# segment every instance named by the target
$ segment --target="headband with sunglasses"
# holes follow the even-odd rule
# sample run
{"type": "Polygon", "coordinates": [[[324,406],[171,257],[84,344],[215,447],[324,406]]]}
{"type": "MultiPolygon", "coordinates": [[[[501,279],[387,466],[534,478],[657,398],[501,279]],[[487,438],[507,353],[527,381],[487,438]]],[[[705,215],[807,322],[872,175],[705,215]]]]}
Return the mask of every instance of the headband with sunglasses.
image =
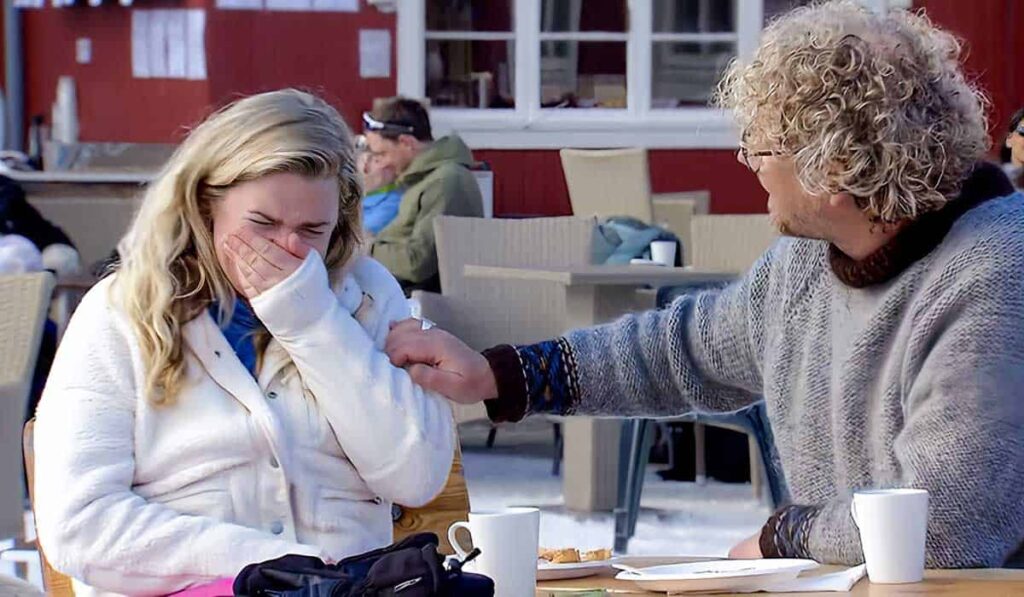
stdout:
{"type": "Polygon", "coordinates": [[[387,132],[399,134],[414,134],[415,129],[411,125],[380,121],[371,116],[369,112],[364,112],[362,118],[365,130],[375,132],[387,132]]]}

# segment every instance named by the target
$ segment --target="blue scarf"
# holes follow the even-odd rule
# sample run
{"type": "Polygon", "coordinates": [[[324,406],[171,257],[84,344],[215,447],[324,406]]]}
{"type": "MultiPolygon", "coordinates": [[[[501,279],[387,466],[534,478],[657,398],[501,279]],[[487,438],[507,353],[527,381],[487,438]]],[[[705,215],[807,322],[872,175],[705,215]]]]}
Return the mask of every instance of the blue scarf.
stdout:
{"type": "MultiPolygon", "coordinates": [[[[221,328],[222,332],[238,358],[254,377],[256,377],[256,353],[253,338],[253,333],[261,324],[247,302],[239,298],[235,303],[232,318],[221,328]]],[[[208,308],[216,321],[219,313],[219,304],[215,301],[208,308]]]]}

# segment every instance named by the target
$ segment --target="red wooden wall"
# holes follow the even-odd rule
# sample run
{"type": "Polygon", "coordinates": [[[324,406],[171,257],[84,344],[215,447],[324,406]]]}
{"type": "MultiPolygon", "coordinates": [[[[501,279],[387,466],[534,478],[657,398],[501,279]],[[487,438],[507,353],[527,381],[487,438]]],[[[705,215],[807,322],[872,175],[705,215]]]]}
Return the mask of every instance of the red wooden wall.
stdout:
{"type": "MultiPolygon", "coordinates": [[[[207,81],[132,79],[130,59],[130,11],[108,1],[100,8],[83,6],[24,11],[23,22],[26,63],[26,115],[49,114],[58,75],[72,75],[77,83],[82,140],[101,141],[165,142],[179,140],[186,130],[212,108],[242,94],[285,86],[298,86],[317,91],[341,109],[351,124],[358,125],[359,111],[369,108],[373,98],[394,94],[395,79],[360,79],[358,69],[358,29],[386,28],[394,32],[396,19],[362,3],[359,13],[306,13],[223,11],[213,8],[213,0],[146,0],[144,7],[202,7],[207,9],[207,81]],[[90,37],[93,44],[93,63],[86,65],[75,64],[74,50],[77,37],[90,37]]],[[[1001,144],[1009,112],[1024,102],[1024,35],[1020,31],[1024,16],[1024,2],[1017,0],[916,0],[936,22],[963,37],[968,50],[966,66],[993,98],[993,141],[1001,144]]],[[[650,157],[653,191],[712,190],[712,210],[719,213],[763,212],[765,208],[765,194],[729,151],[699,150],[653,150],[650,157]]],[[[495,169],[495,207],[498,214],[567,214],[570,209],[557,151],[477,151],[495,169]]]]}
{"type": "Polygon", "coordinates": [[[1009,119],[1014,111],[1024,106],[1024,3],[1020,0],[915,0],[915,7],[923,8],[935,23],[951,31],[963,40],[966,54],[965,63],[967,72],[986,92],[992,103],[989,128],[993,138],[993,153],[997,154],[1005,139],[1009,119]]]}

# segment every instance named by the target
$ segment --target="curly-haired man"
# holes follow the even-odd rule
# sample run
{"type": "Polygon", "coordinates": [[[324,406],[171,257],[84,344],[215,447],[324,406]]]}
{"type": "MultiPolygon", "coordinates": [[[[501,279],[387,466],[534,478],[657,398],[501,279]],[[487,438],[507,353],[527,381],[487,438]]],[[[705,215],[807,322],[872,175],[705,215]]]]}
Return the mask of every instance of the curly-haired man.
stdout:
{"type": "Polygon", "coordinates": [[[692,410],[727,411],[744,407],[763,395],[792,501],[771,516],[761,532],[732,549],[735,557],[803,557],[848,565],[863,561],[859,535],[850,513],[851,494],[858,489],[907,486],[928,489],[931,499],[926,551],[928,567],[1019,566],[1024,560],[1024,410],[1020,394],[1024,379],[1024,203],[997,166],[978,164],[987,147],[983,97],[963,78],[958,41],[922,16],[901,10],[880,16],[845,0],[800,8],[769,26],[751,63],[733,65],[720,85],[719,104],[734,111],[743,134],[739,156],[768,192],[768,211],[784,236],[739,281],[721,291],[684,296],[663,311],[643,313],[532,346],[500,346],[478,355],[440,330],[421,331],[415,321],[398,325],[389,339],[388,353],[421,383],[462,403],[484,400],[494,421],[516,420],[535,412],[599,415],[673,415],[692,410]]]}

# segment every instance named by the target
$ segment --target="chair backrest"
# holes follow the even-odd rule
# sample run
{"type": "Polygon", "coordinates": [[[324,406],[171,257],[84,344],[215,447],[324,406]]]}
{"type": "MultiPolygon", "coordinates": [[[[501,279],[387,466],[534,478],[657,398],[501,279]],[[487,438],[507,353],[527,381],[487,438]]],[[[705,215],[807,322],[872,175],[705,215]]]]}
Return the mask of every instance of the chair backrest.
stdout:
{"type": "Polygon", "coordinates": [[[696,268],[730,272],[746,272],[761,255],[768,249],[778,236],[778,232],[771,223],[768,214],[751,214],[749,215],[694,215],[691,224],[691,236],[690,241],[692,256],[691,264],[696,268]]]}
{"type": "Polygon", "coordinates": [[[682,245],[682,260],[684,265],[692,264],[692,247],[691,243],[692,221],[696,211],[697,205],[695,201],[684,199],[662,200],[655,199],[653,205],[655,223],[659,226],[666,228],[678,237],[682,245]]]}
{"type": "Polygon", "coordinates": [[[596,216],[601,218],[613,216],[632,216],[646,223],[652,223],[652,210],[647,151],[641,148],[595,150],[561,149],[560,156],[574,216],[596,216]]]}
{"type": "Polygon", "coordinates": [[[4,480],[0,485],[0,539],[22,536],[24,521],[24,503],[20,449],[21,427],[25,417],[32,380],[41,340],[44,323],[54,283],[53,276],[48,273],[0,276],[0,479],[4,480]]]}
{"type": "Polygon", "coordinates": [[[459,316],[446,322],[444,327],[474,348],[481,349],[503,343],[529,343],[549,338],[565,331],[566,321],[563,293],[555,283],[467,279],[462,275],[466,264],[519,267],[565,267],[590,264],[597,227],[597,219],[574,217],[511,219],[487,219],[438,216],[434,225],[442,289],[449,311],[459,316]]]}
{"type": "MultiPolygon", "coordinates": [[[[454,522],[467,520],[470,508],[469,499],[462,463],[461,450],[457,441],[451,472],[446,485],[438,496],[428,504],[419,508],[400,508],[401,514],[394,520],[393,529],[395,541],[417,532],[434,532],[441,541],[440,550],[445,554],[450,555],[454,553],[447,539],[447,530],[454,522]]],[[[51,597],[73,597],[74,594],[70,578],[58,572],[49,564],[41,545],[37,545],[43,570],[44,583],[47,595],[51,597]]],[[[30,490],[30,498],[34,505],[34,419],[30,419],[24,428],[22,436],[25,468],[30,490]]]]}
{"type": "MultiPolygon", "coordinates": [[[[74,593],[70,577],[64,575],[56,571],[50,564],[37,540],[37,547],[42,566],[44,586],[47,595],[51,597],[73,597],[74,593]]],[[[34,419],[30,419],[24,428],[22,439],[25,471],[29,487],[30,499],[34,508],[34,419]]]]}

